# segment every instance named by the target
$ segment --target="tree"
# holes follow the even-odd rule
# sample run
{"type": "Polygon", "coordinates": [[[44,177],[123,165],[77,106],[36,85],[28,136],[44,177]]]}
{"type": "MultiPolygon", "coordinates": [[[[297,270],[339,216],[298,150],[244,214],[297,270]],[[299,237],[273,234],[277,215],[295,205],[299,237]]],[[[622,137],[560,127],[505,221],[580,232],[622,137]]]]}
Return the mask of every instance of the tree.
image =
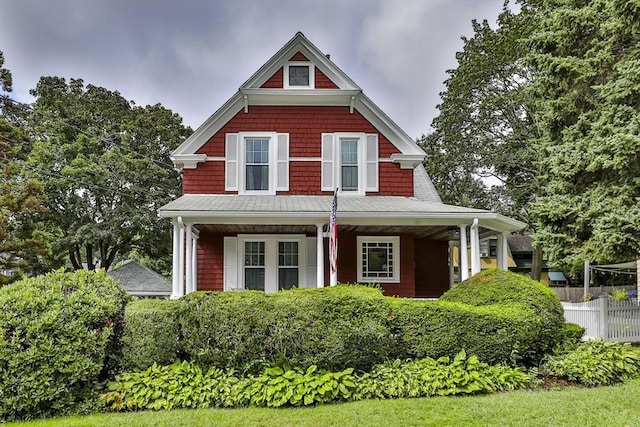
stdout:
{"type": "MultiPolygon", "coordinates": [[[[518,12],[513,12],[506,2],[496,28],[492,28],[486,20],[481,23],[472,20],[474,35],[468,39],[463,37],[464,49],[457,53],[458,67],[448,71],[449,77],[445,82],[446,90],[441,93],[442,102],[438,107],[440,113],[433,121],[431,134],[422,138],[420,144],[427,153],[425,165],[445,203],[495,210],[529,223],[529,208],[539,192],[537,163],[538,151],[535,146],[540,130],[535,120],[538,101],[528,90],[534,78],[532,67],[525,61],[529,52],[527,40],[536,28],[536,12],[525,4],[521,4],[518,12]]],[[[533,278],[540,278],[540,262],[534,264],[533,278]]],[[[540,261],[542,253],[534,246],[534,259],[540,261]]]]}
{"type": "Polygon", "coordinates": [[[183,125],[180,117],[159,105],[140,107],[126,100],[119,93],[88,84],[79,79],[66,80],[58,77],[43,77],[31,93],[36,97],[31,121],[36,139],[28,158],[28,165],[42,181],[47,197],[46,227],[55,234],[54,251],[66,255],[73,268],[90,270],[111,265],[120,256],[135,248],[154,256],[168,256],[170,243],[168,223],[157,218],[157,209],[179,195],[180,180],[169,159],[169,153],[179,145],[191,131],[183,125]]]}
{"type": "Polygon", "coordinates": [[[48,247],[47,235],[36,228],[33,215],[43,211],[42,196],[42,187],[38,181],[24,177],[22,166],[24,150],[28,145],[28,136],[22,127],[18,109],[8,95],[12,90],[12,76],[9,70],[4,68],[4,56],[0,51],[0,215],[0,271],[11,271],[10,275],[0,274],[0,286],[19,279],[25,273],[37,271],[42,257],[46,254],[48,247]]]}
{"type": "Polygon", "coordinates": [[[541,18],[532,40],[531,63],[540,75],[533,88],[536,96],[543,101],[539,113],[543,131],[538,145],[542,151],[538,164],[542,173],[543,191],[533,207],[537,239],[543,244],[553,263],[570,271],[579,272],[584,260],[600,262],[626,261],[637,258],[640,253],[640,97],[640,6],[637,1],[621,0],[556,1],[552,0],[531,0],[541,18]]]}
{"type": "Polygon", "coordinates": [[[441,93],[442,102],[438,107],[440,113],[432,123],[433,132],[420,141],[428,155],[425,165],[445,201],[472,207],[493,208],[526,221],[529,204],[537,192],[536,169],[531,165],[536,153],[529,143],[539,133],[534,118],[536,101],[526,90],[533,78],[530,68],[523,62],[529,50],[523,41],[535,27],[535,13],[524,5],[519,12],[515,14],[506,3],[495,30],[486,22],[472,21],[474,36],[469,39],[463,37],[464,49],[457,53],[458,67],[448,71],[449,77],[445,82],[446,90],[441,93]],[[501,184],[491,187],[485,184],[487,177],[501,184]]]}

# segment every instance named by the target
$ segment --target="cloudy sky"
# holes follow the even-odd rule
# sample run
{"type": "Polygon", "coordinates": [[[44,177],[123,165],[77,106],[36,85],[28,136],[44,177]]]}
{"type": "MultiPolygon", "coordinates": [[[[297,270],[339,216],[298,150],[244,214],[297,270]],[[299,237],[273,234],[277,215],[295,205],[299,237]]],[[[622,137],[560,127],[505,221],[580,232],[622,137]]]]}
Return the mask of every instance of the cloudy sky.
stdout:
{"type": "Polygon", "coordinates": [[[14,80],[14,98],[24,102],[33,101],[27,92],[35,86],[40,76],[54,75],[69,78],[81,78],[88,83],[119,91],[124,97],[142,105],[159,103],[181,115],[187,125],[196,128],[232,95],[254,72],[300,30],[363,89],[365,93],[413,138],[428,132],[437,109],[447,70],[456,66],[455,53],[462,48],[461,35],[471,36],[471,19],[485,19],[494,24],[504,0],[142,0],[0,0],[0,51],[4,52],[5,66],[12,72],[14,80]]]}

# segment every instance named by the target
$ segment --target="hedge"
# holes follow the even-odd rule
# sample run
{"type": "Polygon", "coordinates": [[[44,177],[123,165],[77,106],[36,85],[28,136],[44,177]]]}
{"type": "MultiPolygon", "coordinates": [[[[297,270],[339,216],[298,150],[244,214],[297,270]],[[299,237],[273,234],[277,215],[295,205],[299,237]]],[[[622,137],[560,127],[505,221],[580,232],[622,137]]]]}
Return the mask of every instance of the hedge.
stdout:
{"type": "Polygon", "coordinates": [[[564,323],[563,308],[556,294],[548,287],[525,276],[507,271],[494,269],[489,269],[479,273],[446,292],[438,301],[449,302],[457,302],[480,307],[494,305],[520,305],[532,311],[535,321],[530,327],[537,334],[529,343],[528,347],[522,355],[524,361],[528,363],[537,363],[543,355],[551,351],[556,344],[562,339],[562,330],[564,323]]]}
{"type": "Polygon", "coordinates": [[[40,277],[25,279],[0,289],[0,419],[6,420],[34,418],[81,412],[91,410],[97,396],[99,382],[117,370],[120,356],[118,339],[121,332],[124,307],[128,297],[125,291],[112,279],[103,272],[93,273],[81,271],[66,273],[61,270],[40,277]]]}
{"type": "Polygon", "coordinates": [[[535,344],[537,322],[533,312],[520,304],[476,307],[459,303],[434,301],[417,301],[397,299],[390,299],[394,319],[393,324],[398,346],[396,357],[400,359],[410,359],[452,357],[464,349],[468,354],[477,356],[481,361],[491,364],[506,363],[511,365],[518,364],[535,344]]]}
{"type": "Polygon", "coordinates": [[[180,321],[183,351],[188,359],[204,366],[213,366],[238,369],[246,373],[259,373],[266,366],[288,363],[305,368],[316,364],[320,369],[341,370],[348,367],[365,370],[390,356],[394,347],[388,323],[389,308],[385,298],[378,289],[352,286],[338,286],[333,288],[313,289],[297,289],[271,294],[255,291],[232,292],[228,293],[202,292],[191,294],[180,300],[180,321]]]}
{"type": "Polygon", "coordinates": [[[128,371],[137,370],[144,370],[156,363],[160,365],[170,365],[179,359],[179,326],[177,310],[178,306],[177,301],[150,299],[140,299],[127,304],[125,311],[125,331],[122,339],[123,351],[123,368],[128,371]]]}

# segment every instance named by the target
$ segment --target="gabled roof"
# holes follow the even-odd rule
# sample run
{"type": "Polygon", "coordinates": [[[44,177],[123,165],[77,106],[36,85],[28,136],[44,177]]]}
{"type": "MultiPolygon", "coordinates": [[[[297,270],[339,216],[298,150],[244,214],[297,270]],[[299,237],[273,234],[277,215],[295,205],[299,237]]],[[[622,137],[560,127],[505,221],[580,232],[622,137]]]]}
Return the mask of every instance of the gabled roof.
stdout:
{"type": "Polygon", "coordinates": [[[169,296],[171,293],[171,284],[162,276],[156,272],[140,264],[136,261],[129,261],[123,265],[112,270],[107,273],[132,295],[141,296],[169,296]]]}
{"type": "Polygon", "coordinates": [[[375,127],[394,145],[400,150],[402,154],[395,154],[391,159],[405,167],[415,167],[424,159],[425,153],[413,140],[374,103],[364,95],[361,88],[352,80],[300,32],[298,33],[249,78],[229,100],[212,115],[182,144],[173,152],[171,158],[176,166],[181,167],[188,165],[193,168],[197,162],[204,161],[207,156],[196,153],[205,143],[242,109],[248,110],[251,105],[312,105],[347,106],[356,110],[375,127]],[[324,73],[339,89],[307,89],[263,88],[264,83],[289,61],[298,52],[302,53],[317,69],[324,73]]]}

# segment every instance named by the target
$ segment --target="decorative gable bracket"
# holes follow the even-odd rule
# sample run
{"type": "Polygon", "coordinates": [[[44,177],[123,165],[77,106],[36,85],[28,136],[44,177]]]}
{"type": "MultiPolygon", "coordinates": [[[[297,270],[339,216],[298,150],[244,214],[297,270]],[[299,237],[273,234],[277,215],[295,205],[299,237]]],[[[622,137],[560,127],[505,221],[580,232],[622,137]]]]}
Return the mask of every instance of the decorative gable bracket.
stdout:
{"type": "Polygon", "coordinates": [[[174,164],[179,170],[186,169],[195,169],[198,163],[205,162],[207,157],[207,154],[174,154],[170,158],[174,164]]]}
{"type": "Polygon", "coordinates": [[[423,162],[425,156],[420,154],[403,154],[395,153],[390,156],[393,163],[399,164],[401,169],[413,169],[421,163],[423,162]]]}

